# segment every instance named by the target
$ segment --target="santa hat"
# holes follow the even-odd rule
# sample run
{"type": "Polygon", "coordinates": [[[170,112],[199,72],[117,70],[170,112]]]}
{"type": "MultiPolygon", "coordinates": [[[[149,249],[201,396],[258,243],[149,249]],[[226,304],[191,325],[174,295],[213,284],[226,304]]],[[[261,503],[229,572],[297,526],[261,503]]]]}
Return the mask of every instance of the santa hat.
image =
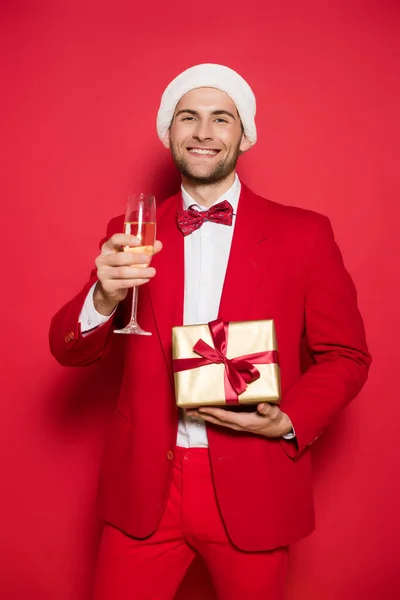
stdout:
{"type": "Polygon", "coordinates": [[[192,90],[204,87],[216,88],[230,96],[237,108],[243,127],[245,136],[252,145],[256,144],[257,136],[255,121],[256,109],[256,100],[253,92],[248,83],[236,72],[228,67],[216,64],[200,64],[186,70],[176,77],[167,87],[162,95],[161,102],[157,117],[157,130],[160,140],[164,139],[170,127],[176,107],[182,97],[192,90]]]}

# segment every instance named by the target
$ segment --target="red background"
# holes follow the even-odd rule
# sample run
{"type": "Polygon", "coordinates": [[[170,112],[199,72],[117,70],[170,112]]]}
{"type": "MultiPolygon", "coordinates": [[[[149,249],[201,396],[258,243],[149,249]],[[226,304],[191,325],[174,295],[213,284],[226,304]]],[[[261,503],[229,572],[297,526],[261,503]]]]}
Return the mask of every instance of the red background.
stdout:
{"type": "MultiPolygon", "coordinates": [[[[237,6],[187,2],[157,10],[154,4],[135,9],[132,4],[87,5],[85,10],[72,3],[15,1],[1,4],[1,44],[3,53],[2,148],[3,285],[2,328],[2,416],[0,420],[0,517],[0,597],[5,600],[88,600],[98,532],[93,506],[105,427],[117,391],[120,372],[118,355],[85,370],[64,369],[55,363],[48,350],[47,335],[50,316],[85,283],[97,251],[97,244],[110,217],[122,212],[128,191],[151,190],[162,200],[179,184],[168,155],[155,136],[155,115],[163,88],[179,71],[199,62],[223,62],[238,70],[251,84],[257,97],[259,143],[240,163],[239,174],[253,190],[278,202],[311,208],[330,216],[347,265],[356,283],[374,361],[368,386],[316,444],[314,452],[317,519],[317,532],[292,549],[288,600],[390,600],[399,595],[398,445],[399,425],[397,378],[398,370],[396,280],[398,276],[398,133],[395,129],[399,103],[399,12],[397,1],[308,2],[305,10],[296,0],[258,9],[252,0],[237,6]]],[[[197,600],[213,597],[208,577],[200,563],[191,568],[178,599],[197,600]]],[[[274,519],[273,489],[270,506],[265,506],[265,519],[274,519]]]]}

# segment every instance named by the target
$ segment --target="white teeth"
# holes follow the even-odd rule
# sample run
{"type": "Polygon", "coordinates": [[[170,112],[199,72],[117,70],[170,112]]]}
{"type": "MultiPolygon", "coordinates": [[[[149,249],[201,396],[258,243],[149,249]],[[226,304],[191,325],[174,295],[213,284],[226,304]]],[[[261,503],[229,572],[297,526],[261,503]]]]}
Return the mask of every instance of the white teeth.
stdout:
{"type": "Polygon", "coordinates": [[[189,152],[199,154],[204,154],[213,155],[217,154],[217,152],[213,150],[199,149],[189,149],[189,152]]]}

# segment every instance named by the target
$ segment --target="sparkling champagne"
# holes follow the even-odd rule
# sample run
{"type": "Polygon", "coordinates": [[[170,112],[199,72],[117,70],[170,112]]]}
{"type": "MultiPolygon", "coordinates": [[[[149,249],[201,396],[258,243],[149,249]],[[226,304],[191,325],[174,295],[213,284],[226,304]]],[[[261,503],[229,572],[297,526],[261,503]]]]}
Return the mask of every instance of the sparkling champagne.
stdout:
{"type": "MultiPolygon", "coordinates": [[[[122,251],[127,252],[145,254],[151,257],[154,251],[154,245],[156,233],[156,222],[151,222],[140,221],[136,222],[124,222],[124,233],[130,235],[136,236],[140,241],[141,245],[136,247],[124,246],[122,251]]],[[[140,266],[147,267],[148,264],[135,265],[140,266]]]]}

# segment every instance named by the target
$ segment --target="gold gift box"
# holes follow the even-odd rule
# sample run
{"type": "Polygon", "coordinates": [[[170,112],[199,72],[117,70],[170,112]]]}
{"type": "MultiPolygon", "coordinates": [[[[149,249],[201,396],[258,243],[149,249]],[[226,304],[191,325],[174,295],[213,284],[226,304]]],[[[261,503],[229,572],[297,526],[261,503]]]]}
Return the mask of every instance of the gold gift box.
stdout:
{"type": "MultiPolygon", "coordinates": [[[[227,405],[225,383],[225,363],[213,363],[179,371],[174,373],[176,402],[180,408],[193,408],[206,405],[213,406],[220,406],[227,405]]],[[[231,322],[228,325],[226,355],[228,359],[245,356],[249,354],[272,351],[277,351],[275,327],[273,320],[231,322]]],[[[238,404],[257,404],[261,402],[279,403],[281,394],[280,383],[280,368],[276,362],[267,364],[252,363],[260,373],[260,377],[248,384],[247,388],[237,396],[238,404]]],[[[185,326],[177,326],[172,328],[172,351],[174,360],[201,358],[193,349],[197,342],[202,340],[214,349],[214,344],[209,325],[205,324],[185,326]]],[[[228,406],[236,406],[230,402],[228,406]]]]}

